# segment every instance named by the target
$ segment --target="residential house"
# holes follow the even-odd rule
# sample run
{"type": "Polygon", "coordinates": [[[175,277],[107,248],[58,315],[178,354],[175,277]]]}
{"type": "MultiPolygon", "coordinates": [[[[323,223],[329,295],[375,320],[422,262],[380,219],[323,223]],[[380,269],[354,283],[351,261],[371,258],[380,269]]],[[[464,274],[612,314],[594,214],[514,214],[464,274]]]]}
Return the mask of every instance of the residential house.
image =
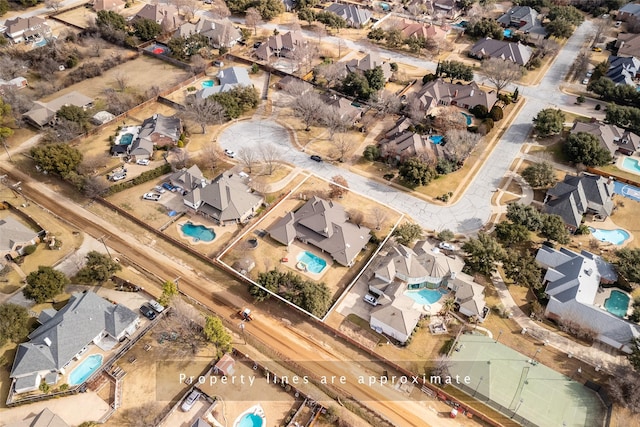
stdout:
{"type": "Polygon", "coordinates": [[[27,112],[23,114],[23,117],[34,126],[41,128],[47,125],[55,124],[57,111],[63,106],[72,105],[83,108],[85,110],[91,107],[93,103],[93,99],[75,91],[73,91],[48,102],[39,101],[35,101],[33,107],[27,112]]]}
{"type": "Polygon", "coordinates": [[[514,6],[496,20],[505,28],[511,28],[521,33],[538,35],[544,37],[547,31],[543,28],[539,14],[536,10],[528,6],[514,6]]]}
{"type": "Polygon", "coordinates": [[[358,104],[347,99],[334,94],[335,95],[328,95],[323,98],[325,103],[329,106],[335,109],[339,112],[341,118],[346,119],[351,123],[354,124],[362,117],[364,111],[358,104]]]}
{"type": "Polygon", "coordinates": [[[170,32],[177,28],[181,25],[182,21],[179,15],[177,7],[171,4],[145,4],[145,6],[135,15],[133,19],[148,19],[160,24],[165,32],[170,32]]]}
{"type": "Polygon", "coordinates": [[[12,216],[8,216],[0,220],[0,257],[5,258],[13,258],[22,255],[25,247],[36,244],[40,241],[39,237],[41,233],[34,231],[17,220],[12,216]]]}
{"type": "Polygon", "coordinates": [[[197,23],[185,22],[174,32],[174,37],[188,37],[193,34],[200,34],[204,36],[208,39],[211,46],[217,49],[221,47],[231,48],[242,39],[242,34],[238,29],[229,19],[219,20],[212,20],[201,18],[197,23]]]}
{"type": "Polygon", "coordinates": [[[37,414],[29,414],[24,420],[3,425],[6,427],[71,427],[63,419],[46,407],[37,414]]]}
{"type": "Polygon", "coordinates": [[[625,22],[632,22],[636,20],[640,19],[640,4],[634,3],[627,3],[619,9],[615,19],[625,22]]]}
{"type": "Polygon", "coordinates": [[[577,230],[581,223],[584,215],[591,214],[605,218],[611,215],[614,206],[613,202],[614,186],[612,180],[596,175],[586,174],[575,176],[567,174],[562,182],[557,183],[554,187],[548,190],[544,201],[543,212],[550,214],[557,214],[562,218],[567,228],[573,232],[577,230]]]}
{"type": "Polygon", "coordinates": [[[380,257],[374,262],[371,270],[365,272],[364,277],[367,282],[369,292],[378,296],[378,304],[371,312],[370,325],[373,329],[383,333],[401,342],[406,342],[422,316],[431,314],[431,307],[425,307],[412,298],[410,293],[421,289],[450,290],[454,293],[457,306],[462,314],[476,318],[481,322],[485,319],[489,311],[484,302],[484,287],[474,282],[472,277],[463,273],[464,261],[455,255],[447,255],[424,240],[416,243],[413,249],[402,245],[394,246],[385,251],[381,251],[380,257]]]}
{"type": "Polygon", "coordinates": [[[285,245],[289,245],[296,239],[304,243],[309,244],[329,254],[338,264],[345,266],[351,266],[355,261],[356,256],[365,248],[370,238],[370,229],[349,222],[349,217],[342,205],[313,196],[298,210],[287,214],[271,226],[268,231],[271,237],[278,242],[285,245]]]}
{"type": "Polygon", "coordinates": [[[600,284],[612,284],[617,278],[614,268],[610,264],[600,257],[584,250],[578,253],[565,248],[558,250],[543,245],[538,251],[536,258],[537,263],[543,268],[547,269],[544,278],[545,292],[548,296],[549,300],[545,310],[545,316],[549,318],[560,322],[566,320],[576,323],[583,328],[594,331],[597,335],[596,340],[627,353],[631,353],[630,342],[636,338],[640,337],[640,329],[637,324],[631,323],[620,317],[614,315],[595,302],[600,299],[597,294],[604,292],[600,284]]]}
{"type": "Polygon", "coordinates": [[[478,105],[483,105],[490,111],[497,100],[497,93],[494,91],[485,92],[474,82],[466,84],[458,83],[450,83],[441,78],[439,78],[425,84],[418,94],[421,107],[428,115],[430,110],[438,106],[458,106],[467,109],[473,108],[478,105]]]}
{"type": "Polygon", "coordinates": [[[374,53],[369,53],[364,57],[360,59],[355,59],[349,60],[346,64],[347,70],[354,73],[358,72],[362,73],[366,71],[372,70],[379,66],[382,70],[384,75],[385,81],[388,81],[391,77],[393,73],[391,69],[391,65],[380,58],[378,54],[374,53]]]}
{"type": "Polygon", "coordinates": [[[413,38],[422,39],[432,39],[444,41],[450,29],[448,25],[438,25],[415,21],[402,18],[404,19],[393,21],[388,27],[399,29],[402,35],[403,39],[413,38]]]}
{"type": "Polygon", "coordinates": [[[291,92],[296,85],[300,85],[300,93],[295,95],[304,95],[313,89],[313,85],[310,83],[297,77],[291,75],[287,75],[278,81],[277,88],[286,92],[291,92]]]}
{"type": "Polygon", "coordinates": [[[358,7],[352,4],[333,3],[326,8],[325,11],[333,13],[344,19],[349,27],[360,28],[368,24],[372,17],[372,13],[370,10],[358,7]]]}
{"type": "Polygon", "coordinates": [[[140,322],[139,316],[127,307],[107,301],[93,292],[74,293],[66,305],[58,311],[51,309],[43,310],[38,319],[40,326],[28,336],[29,341],[18,346],[10,376],[13,381],[12,387],[16,393],[20,393],[37,390],[42,380],[51,385],[56,384],[65,370],[74,360],[78,360],[88,349],[89,345],[94,344],[104,351],[109,351],[122,340],[134,334],[140,322]]]}
{"type": "Polygon", "coordinates": [[[519,42],[512,42],[497,40],[488,37],[478,41],[470,48],[469,55],[478,59],[499,58],[507,61],[511,61],[519,65],[524,66],[528,63],[532,56],[533,52],[531,48],[522,44],[519,42]]]}
{"type": "Polygon", "coordinates": [[[306,43],[301,31],[297,30],[282,34],[278,34],[270,37],[256,49],[255,54],[260,60],[268,60],[274,57],[294,58],[296,50],[296,48],[302,48],[306,43]]]}
{"type": "Polygon", "coordinates": [[[19,17],[12,19],[7,19],[3,25],[6,27],[5,34],[14,43],[20,43],[25,41],[29,41],[41,39],[51,35],[51,29],[44,19],[39,17],[32,17],[26,18],[19,17]]]}
{"type": "Polygon", "coordinates": [[[609,151],[613,156],[619,152],[626,155],[632,155],[640,149],[640,136],[637,135],[627,130],[614,125],[596,121],[592,122],[584,122],[576,121],[571,130],[572,134],[583,132],[591,134],[597,137],[601,146],[609,151]]]}
{"type": "Polygon", "coordinates": [[[619,56],[626,57],[631,56],[640,59],[640,34],[624,33],[620,33],[615,43],[615,47],[618,48],[617,55],[619,56]]]}
{"type": "Polygon", "coordinates": [[[186,193],[183,197],[183,203],[195,213],[200,214],[213,220],[222,225],[226,223],[240,223],[245,222],[252,217],[265,199],[256,193],[252,193],[244,178],[238,174],[228,173],[221,174],[210,182],[205,179],[198,167],[194,165],[190,169],[174,173],[171,178],[171,182],[180,186],[186,193]]]}
{"type": "Polygon", "coordinates": [[[246,69],[241,67],[234,66],[226,69],[220,70],[217,75],[219,81],[218,85],[208,87],[204,87],[196,92],[196,98],[205,99],[217,93],[225,92],[229,91],[238,86],[253,86],[253,84],[246,69]]]}
{"type": "Polygon", "coordinates": [[[125,7],[125,1],[121,0],[95,0],[93,4],[93,8],[95,12],[104,11],[110,11],[118,13],[122,11],[125,7]]]}
{"type": "Polygon", "coordinates": [[[397,161],[401,161],[411,157],[422,157],[431,159],[438,156],[437,150],[439,146],[432,143],[427,135],[421,135],[410,130],[412,123],[409,118],[403,117],[385,134],[385,138],[379,144],[382,156],[386,158],[391,158],[397,161]]]}
{"type": "Polygon", "coordinates": [[[611,55],[608,59],[609,64],[609,68],[606,74],[606,77],[612,80],[616,85],[620,84],[635,85],[637,80],[640,76],[640,60],[634,57],[623,57],[611,55]]]}
{"type": "Polygon", "coordinates": [[[428,10],[430,10],[433,15],[444,18],[449,19],[454,19],[458,17],[463,11],[459,8],[456,0],[425,0],[425,4],[428,10]]]}

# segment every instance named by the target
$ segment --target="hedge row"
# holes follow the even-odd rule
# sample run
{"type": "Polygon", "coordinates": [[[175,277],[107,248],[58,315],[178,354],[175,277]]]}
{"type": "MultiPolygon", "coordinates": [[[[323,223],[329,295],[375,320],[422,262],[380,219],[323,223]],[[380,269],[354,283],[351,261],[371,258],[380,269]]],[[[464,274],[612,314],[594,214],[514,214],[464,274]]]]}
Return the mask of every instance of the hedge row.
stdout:
{"type": "Polygon", "coordinates": [[[133,187],[140,184],[150,181],[160,176],[168,173],[172,171],[171,165],[168,163],[166,163],[161,166],[151,170],[143,172],[143,173],[131,180],[124,182],[119,183],[114,185],[110,187],[106,194],[108,196],[133,187]]]}

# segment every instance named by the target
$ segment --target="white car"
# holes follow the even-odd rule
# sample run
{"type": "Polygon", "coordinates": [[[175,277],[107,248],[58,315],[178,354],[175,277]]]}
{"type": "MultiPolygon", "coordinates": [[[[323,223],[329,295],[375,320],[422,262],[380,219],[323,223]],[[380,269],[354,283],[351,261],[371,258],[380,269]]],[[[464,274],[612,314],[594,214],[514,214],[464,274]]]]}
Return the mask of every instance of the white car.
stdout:
{"type": "Polygon", "coordinates": [[[159,201],[161,197],[161,195],[156,193],[146,193],[143,195],[143,199],[153,201],[159,201]]]}
{"type": "Polygon", "coordinates": [[[136,161],[136,164],[146,166],[148,166],[150,163],[149,159],[140,159],[136,161]]]}
{"type": "Polygon", "coordinates": [[[164,188],[161,186],[155,186],[154,188],[154,192],[155,190],[156,192],[161,194],[166,192],[165,188],[164,188]]]}
{"type": "Polygon", "coordinates": [[[234,151],[227,149],[225,149],[224,152],[228,157],[233,158],[237,155],[236,154],[234,151]]]}
{"type": "Polygon", "coordinates": [[[589,82],[589,78],[584,78],[582,82],[582,84],[587,85],[589,82]]]}
{"type": "Polygon", "coordinates": [[[198,391],[194,389],[188,396],[184,401],[182,405],[181,406],[182,411],[187,412],[192,408],[201,395],[202,394],[198,391]]]}
{"type": "Polygon", "coordinates": [[[126,178],[126,173],[119,173],[121,174],[116,174],[112,175],[111,180],[114,182],[122,180],[126,178]]]}
{"type": "Polygon", "coordinates": [[[160,313],[164,311],[165,307],[163,306],[155,300],[150,300],[147,304],[157,312],[160,313]]]}
{"type": "Polygon", "coordinates": [[[366,294],[365,296],[364,294],[363,300],[367,303],[373,306],[377,306],[378,304],[377,297],[371,294],[366,294]]]}
{"type": "Polygon", "coordinates": [[[450,243],[446,242],[442,242],[439,244],[439,248],[442,249],[451,251],[455,251],[456,250],[455,246],[450,243]]]}

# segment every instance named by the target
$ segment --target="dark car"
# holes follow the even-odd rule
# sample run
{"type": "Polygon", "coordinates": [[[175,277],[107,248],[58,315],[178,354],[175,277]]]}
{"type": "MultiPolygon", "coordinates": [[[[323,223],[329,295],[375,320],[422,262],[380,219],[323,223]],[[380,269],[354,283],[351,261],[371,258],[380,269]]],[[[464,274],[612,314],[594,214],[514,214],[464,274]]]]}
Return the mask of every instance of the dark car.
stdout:
{"type": "Polygon", "coordinates": [[[253,44],[253,48],[257,48],[256,49],[260,47],[262,44],[262,42],[257,42],[253,44]]]}
{"type": "Polygon", "coordinates": [[[316,155],[312,155],[311,154],[310,159],[315,161],[318,162],[322,162],[322,160],[321,156],[316,155]]]}
{"type": "Polygon", "coordinates": [[[145,304],[140,307],[140,312],[146,317],[150,320],[154,320],[156,316],[156,312],[150,307],[145,304]]]}

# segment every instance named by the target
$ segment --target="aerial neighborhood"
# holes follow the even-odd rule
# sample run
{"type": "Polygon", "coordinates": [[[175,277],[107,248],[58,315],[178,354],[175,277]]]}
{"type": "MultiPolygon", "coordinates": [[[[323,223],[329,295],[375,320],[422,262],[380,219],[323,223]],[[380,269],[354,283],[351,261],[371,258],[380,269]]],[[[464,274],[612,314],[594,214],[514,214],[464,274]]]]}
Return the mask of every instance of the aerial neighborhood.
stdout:
{"type": "Polygon", "coordinates": [[[114,0],[0,0],[0,426],[195,426],[199,427],[336,426],[410,427],[415,426],[633,426],[640,412],[640,133],[640,4],[634,1],[584,2],[381,1],[193,0],[159,2],[114,0]]]}

